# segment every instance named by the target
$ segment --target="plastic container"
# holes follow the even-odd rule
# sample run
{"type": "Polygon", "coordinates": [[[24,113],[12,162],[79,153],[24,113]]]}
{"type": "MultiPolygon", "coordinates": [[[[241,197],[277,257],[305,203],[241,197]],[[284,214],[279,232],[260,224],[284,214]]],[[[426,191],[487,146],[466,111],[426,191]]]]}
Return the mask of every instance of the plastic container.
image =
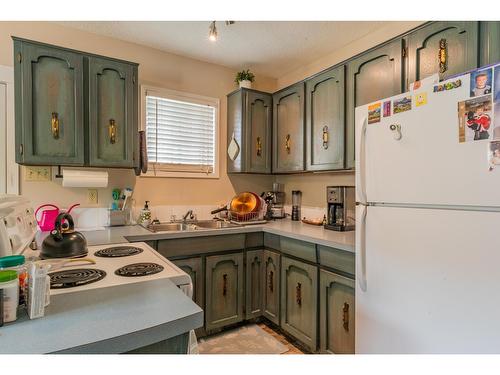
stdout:
{"type": "Polygon", "coordinates": [[[17,272],[13,270],[5,270],[0,272],[0,325],[17,320],[17,311],[19,300],[19,282],[17,272]]]}
{"type": "Polygon", "coordinates": [[[28,269],[26,264],[26,260],[24,255],[11,255],[13,256],[0,257],[0,270],[13,270],[17,272],[19,283],[19,305],[23,305],[26,303],[26,299],[28,282],[28,269]]]}

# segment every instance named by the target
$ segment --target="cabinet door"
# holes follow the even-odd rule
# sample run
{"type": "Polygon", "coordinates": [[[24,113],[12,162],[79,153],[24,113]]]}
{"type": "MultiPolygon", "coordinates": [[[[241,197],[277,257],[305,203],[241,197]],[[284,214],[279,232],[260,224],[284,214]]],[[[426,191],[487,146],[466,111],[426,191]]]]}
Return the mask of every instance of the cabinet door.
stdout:
{"type": "Polygon", "coordinates": [[[348,354],[354,354],[355,348],[355,311],[354,280],[343,277],[327,271],[321,270],[320,273],[320,351],[323,353],[348,354]]]}
{"type": "Polygon", "coordinates": [[[227,166],[227,173],[241,173],[245,172],[246,156],[242,148],[244,145],[243,116],[243,90],[239,90],[232,93],[227,96],[227,142],[226,146],[227,166]],[[227,151],[233,139],[233,137],[239,148],[238,154],[234,157],[234,161],[230,158],[227,151]]]}
{"type": "Polygon", "coordinates": [[[347,66],[347,109],[346,114],[347,118],[346,137],[347,135],[346,150],[346,168],[354,168],[354,109],[358,106],[401,93],[403,88],[403,66],[402,61],[403,39],[397,39],[368,52],[350,61],[347,66]]]}
{"type": "Polygon", "coordinates": [[[282,258],[281,281],[281,327],[286,331],[304,344],[312,351],[316,351],[317,338],[317,267],[295,260],[285,257],[282,258]]]}
{"type": "Polygon", "coordinates": [[[275,324],[279,325],[280,301],[280,254],[265,249],[263,258],[264,270],[264,298],[263,315],[275,324]]]}
{"type": "Polygon", "coordinates": [[[480,24],[479,53],[480,51],[480,66],[491,64],[500,63],[500,21],[481,21],[480,24]]]}
{"type": "Polygon", "coordinates": [[[474,21],[452,22],[445,22],[436,22],[415,31],[408,36],[408,55],[409,83],[422,79],[435,73],[439,73],[441,80],[448,77],[477,67],[478,61],[478,22],[474,21]]]}
{"type": "Polygon", "coordinates": [[[246,303],[245,312],[246,319],[251,319],[262,315],[263,303],[263,285],[264,281],[263,276],[264,269],[263,260],[263,250],[253,250],[246,253],[246,303]]]}
{"type": "Polygon", "coordinates": [[[243,286],[244,280],[243,257],[243,253],[211,256],[206,258],[206,329],[208,330],[223,327],[243,320],[243,299],[244,291],[243,286]]]}
{"type": "Polygon", "coordinates": [[[245,108],[246,114],[246,147],[247,172],[256,173],[271,173],[271,137],[272,115],[272,96],[266,94],[249,91],[247,91],[245,108]]]}
{"type": "Polygon", "coordinates": [[[304,171],[304,159],[305,154],[304,149],[304,83],[298,83],[285,90],[273,95],[273,172],[279,173],[296,172],[304,171]]]}
{"type": "Polygon", "coordinates": [[[204,282],[202,266],[202,261],[201,257],[195,257],[186,259],[174,260],[172,262],[189,275],[192,281],[193,287],[193,300],[199,307],[204,308],[203,298],[204,292],[204,282]]]}
{"type": "Polygon", "coordinates": [[[135,81],[133,65],[96,57],[89,57],[89,153],[91,166],[108,167],[134,167],[134,144],[137,138],[137,121],[134,109],[134,93],[135,81]]]}
{"type": "Polygon", "coordinates": [[[16,77],[15,81],[16,111],[16,161],[21,164],[56,165],[84,165],[83,64],[83,55],[48,46],[33,44],[15,40],[15,63],[16,77]]]}
{"type": "Polygon", "coordinates": [[[345,127],[344,118],[344,99],[345,95],[344,84],[344,66],[340,66],[306,81],[306,111],[307,115],[306,126],[306,150],[307,170],[332,170],[344,168],[344,131],[345,127]]]}

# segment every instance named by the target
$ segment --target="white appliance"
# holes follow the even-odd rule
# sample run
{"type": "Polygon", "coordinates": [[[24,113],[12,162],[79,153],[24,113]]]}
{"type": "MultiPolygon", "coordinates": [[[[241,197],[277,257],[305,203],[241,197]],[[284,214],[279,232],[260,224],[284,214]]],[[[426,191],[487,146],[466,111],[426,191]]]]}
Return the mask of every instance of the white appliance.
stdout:
{"type": "MultiPolygon", "coordinates": [[[[470,74],[464,74],[443,83],[460,81],[461,86],[452,89],[434,92],[435,83],[425,82],[419,89],[387,99],[381,99],[380,122],[373,113],[369,124],[368,112],[373,103],[356,108],[356,246],[356,353],[500,353],[500,299],[498,292],[500,285],[500,166],[489,172],[488,156],[494,123],[490,127],[490,140],[459,142],[458,103],[470,99],[470,74]],[[412,110],[394,114],[393,101],[411,94],[412,110]],[[416,107],[417,94],[426,93],[426,103],[416,107]],[[391,101],[391,116],[384,117],[384,103],[391,101]]],[[[417,97],[423,103],[425,94],[417,97]]]]}

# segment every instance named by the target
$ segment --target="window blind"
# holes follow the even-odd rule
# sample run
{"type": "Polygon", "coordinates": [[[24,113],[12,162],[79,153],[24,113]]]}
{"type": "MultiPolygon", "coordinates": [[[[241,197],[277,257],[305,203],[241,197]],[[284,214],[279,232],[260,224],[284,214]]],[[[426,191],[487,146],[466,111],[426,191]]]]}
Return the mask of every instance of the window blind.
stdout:
{"type": "Polygon", "coordinates": [[[146,94],[146,127],[148,159],[154,170],[186,172],[213,173],[215,165],[215,134],[216,108],[211,105],[171,99],[146,94]]]}

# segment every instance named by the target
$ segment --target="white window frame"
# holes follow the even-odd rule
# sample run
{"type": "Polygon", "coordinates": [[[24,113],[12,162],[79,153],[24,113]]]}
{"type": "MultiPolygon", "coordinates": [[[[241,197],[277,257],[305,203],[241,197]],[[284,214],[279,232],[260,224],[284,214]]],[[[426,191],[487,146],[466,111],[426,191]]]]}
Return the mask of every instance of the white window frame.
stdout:
{"type": "Polygon", "coordinates": [[[0,194],[4,193],[9,194],[19,194],[19,167],[15,161],[15,127],[14,104],[14,71],[13,67],[0,65],[0,83],[6,86],[6,96],[4,105],[6,109],[5,128],[0,126],[0,163],[2,163],[2,174],[0,177],[0,194]]]}
{"type": "Polygon", "coordinates": [[[173,100],[186,101],[199,104],[213,106],[215,110],[214,159],[215,164],[212,172],[210,173],[171,171],[154,170],[152,163],[148,164],[148,172],[145,174],[141,174],[141,177],[183,178],[218,179],[220,178],[219,172],[220,168],[219,145],[220,147],[220,131],[219,126],[220,100],[216,98],[198,95],[175,90],[157,87],[143,84],[141,87],[141,130],[146,131],[146,95],[148,94],[173,100]]]}

